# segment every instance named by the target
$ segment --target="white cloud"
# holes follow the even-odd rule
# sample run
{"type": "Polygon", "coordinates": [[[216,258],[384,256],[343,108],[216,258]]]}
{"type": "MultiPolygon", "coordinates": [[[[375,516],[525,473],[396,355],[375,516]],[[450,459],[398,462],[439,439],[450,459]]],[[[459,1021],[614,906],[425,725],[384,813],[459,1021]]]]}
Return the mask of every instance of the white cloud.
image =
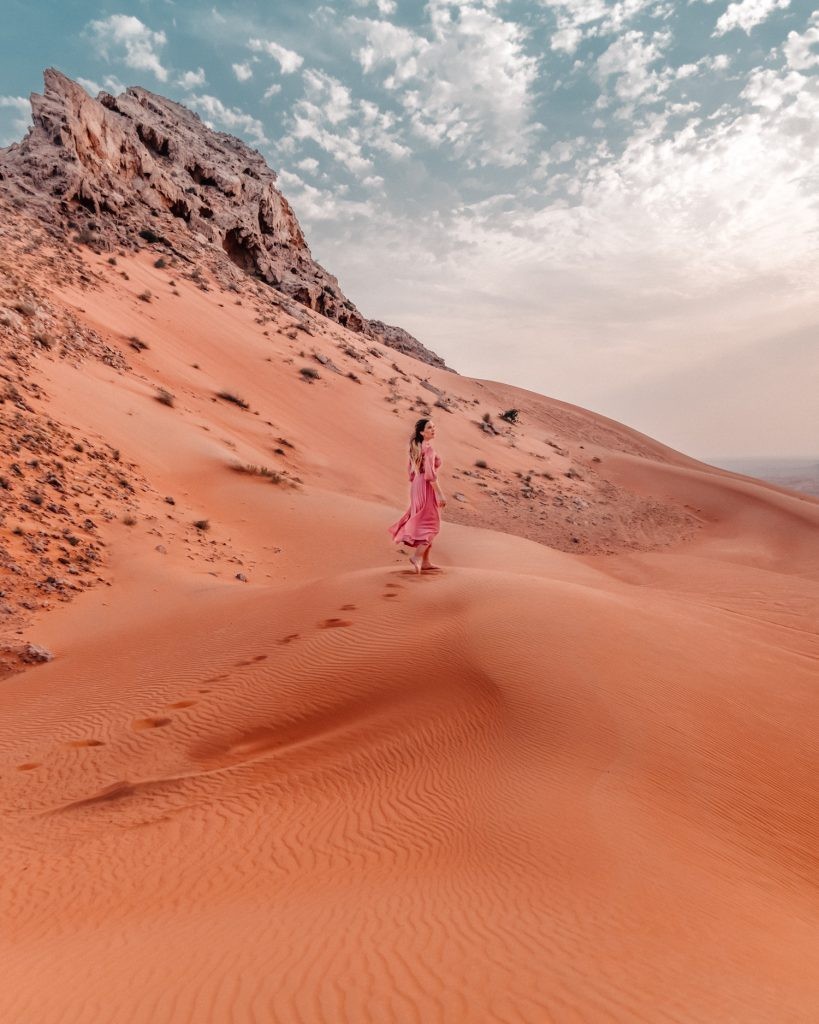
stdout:
{"type": "Polygon", "coordinates": [[[288,74],[297,71],[303,63],[303,58],[296,52],[288,49],[273,41],[253,38],[248,41],[248,46],[252,51],[265,53],[277,60],[282,74],[288,74]]]}
{"type": "MultiPolygon", "coordinates": [[[[573,54],[582,40],[590,36],[604,36],[622,32],[627,23],[646,8],[654,5],[656,0],[619,0],[612,4],[599,0],[541,0],[544,6],[551,8],[556,12],[557,27],[550,41],[551,50],[573,54]]],[[[654,15],[671,13],[659,9],[660,5],[656,3],[654,15]]]]}
{"type": "Polygon", "coordinates": [[[100,85],[94,81],[80,76],[78,76],[76,80],[91,96],[95,96],[103,90],[100,85]]]}
{"type": "Polygon", "coordinates": [[[267,143],[262,123],[240,109],[227,107],[217,98],[210,95],[193,95],[186,98],[186,103],[194,109],[202,112],[205,116],[205,122],[210,128],[219,125],[230,130],[239,130],[257,143],[267,143]]]}
{"type": "Polygon", "coordinates": [[[791,0],[739,0],[739,2],[731,3],[717,21],[713,36],[720,36],[735,28],[740,28],[749,34],[754,27],[766,20],[774,10],[787,8],[791,0]]]}
{"type": "Polygon", "coordinates": [[[784,52],[788,65],[795,70],[807,70],[819,66],[819,11],[814,11],[809,21],[806,31],[801,35],[794,31],[790,32],[784,45],[784,52]]]}
{"type": "Polygon", "coordinates": [[[282,91],[282,86],[277,83],[273,83],[267,87],[263,95],[263,99],[267,100],[278,94],[282,91]]]}
{"type": "Polygon", "coordinates": [[[352,18],[347,22],[351,31],[365,40],[356,54],[365,74],[386,68],[385,87],[395,92],[413,132],[432,146],[449,146],[456,156],[466,156],[470,163],[512,166],[522,163],[531,146],[532,89],[537,77],[537,61],[525,53],[526,32],[521,26],[498,16],[492,8],[443,0],[430,0],[425,9],[429,22],[426,36],[387,22],[352,18]]]}
{"type": "Polygon", "coordinates": [[[674,75],[673,69],[663,67],[660,71],[650,70],[650,65],[661,59],[670,39],[670,32],[656,33],[648,41],[641,31],[630,30],[616,40],[601,54],[596,63],[595,76],[604,85],[610,76],[615,76],[614,89],[618,98],[631,105],[626,109],[632,110],[634,105],[655,102],[667,88],[674,75]]]}
{"type": "Polygon", "coordinates": [[[204,69],[200,67],[195,71],[189,70],[181,74],[177,81],[178,85],[185,89],[201,88],[205,83],[206,79],[204,69]]]}
{"type": "Polygon", "coordinates": [[[371,219],[375,211],[369,201],[346,200],[338,191],[321,190],[303,181],[299,176],[283,170],[279,174],[279,180],[288,200],[294,208],[300,221],[320,222],[327,221],[341,223],[359,218],[371,219]]]}
{"type": "Polygon", "coordinates": [[[319,162],[314,158],[304,158],[296,164],[299,169],[311,174],[316,172],[319,167],[319,162]]]}
{"type": "Polygon", "coordinates": [[[115,14],[105,19],[91,21],[87,27],[102,56],[106,59],[121,59],[127,67],[137,70],[151,71],[160,81],[166,81],[169,73],[162,65],[157,51],[163,47],[167,40],[164,32],[151,30],[135,16],[115,14]]]}
{"type": "Polygon", "coordinates": [[[10,109],[15,112],[11,123],[12,134],[0,138],[0,145],[4,146],[18,140],[25,133],[31,122],[31,109],[30,102],[27,98],[8,95],[0,95],[0,108],[10,109]]]}
{"type": "Polygon", "coordinates": [[[324,116],[330,123],[335,125],[349,118],[352,108],[350,91],[336,79],[320,71],[306,70],[303,77],[306,95],[310,101],[321,105],[324,116]]]}
{"type": "Polygon", "coordinates": [[[253,75],[253,71],[249,63],[246,62],[242,63],[232,63],[232,69],[239,82],[244,82],[250,79],[253,75]]]}
{"type": "Polygon", "coordinates": [[[771,69],[756,68],[752,71],[747,85],[740,94],[744,98],[748,99],[752,105],[772,111],[778,110],[789,97],[797,94],[808,79],[795,70],[783,76],[771,69]]]}

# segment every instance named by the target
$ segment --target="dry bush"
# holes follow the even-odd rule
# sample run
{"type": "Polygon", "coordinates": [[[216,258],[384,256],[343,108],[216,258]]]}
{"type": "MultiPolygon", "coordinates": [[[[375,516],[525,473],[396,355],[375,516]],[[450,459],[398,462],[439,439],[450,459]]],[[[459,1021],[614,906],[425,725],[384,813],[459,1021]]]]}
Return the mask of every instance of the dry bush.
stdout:
{"type": "Polygon", "coordinates": [[[477,460],[474,464],[476,468],[483,469],[488,469],[487,463],[483,460],[477,460]]]}
{"type": "Polygon", "coordinates": [[[132,336],[128,339],[131,347],[137,351],[141,351],[145,350],[149,348],[148,344],[143,341],[137,336],[132,336]]]}
{"type": "Polygon", "coordinates": [[[249,404],[241,398],[228,391],[221,391],[217,393],[217,397],[223,400],[235,404],[244,409],[249,409],[249,404]]]}
{"type": "Polygon", "coordinates": [[[197,529],[201,531],[206,531],[210,529],[210,525],[209,520],[205,519],[201,520],[193,521],[193,526],[197,529]]]}
{"type": "Polygon", "coordinates": [[[163,257],[159,257],[154,263],[153,266],[157,269],[162,269],[167,267],[167,261],[163,257]]]}
{"type": "Polygon", "coordinates": [[[318,371],[312,367],[302,367],[299,372],[305,379],[312,380],[320,379],[320,375],[318,371]]]}
{"type": "Polygon", "coordinates": [[[148,303],[151,301],[152,295],[150,290],[146,290],[142,292],[137,296],[139,300],[148,303]]]}
{"type": "Polygon", "coordinates": [[[136,525],[137,521],[136,517],[130,514],[128,514],[123,517],[123,523],[128,526],[136,525]]]}
{"type": "Polygon", "coordinates": [[[160,388],[155,396],[156,400],[169,407],[174,407],[175,401],[174,395],[166,389],[160,388]]]}

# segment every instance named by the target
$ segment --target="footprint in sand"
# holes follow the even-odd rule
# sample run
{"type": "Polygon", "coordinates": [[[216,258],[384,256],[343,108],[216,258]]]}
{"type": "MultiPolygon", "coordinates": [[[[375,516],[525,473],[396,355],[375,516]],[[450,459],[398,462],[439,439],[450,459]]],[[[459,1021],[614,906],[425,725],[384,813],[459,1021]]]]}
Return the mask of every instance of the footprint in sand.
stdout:
{"type": "Polygon", "coordinates": [[[254,656],[253,661],[257,662],[262,661],[267,659],[268,655],[266,654],[259,654],[259,655],[254,656]]]}
{"type": "Polygon", "coordinates": [[[384,598],[396,598],[400,595],[394,592],[389,592],[381,595],[384,598]]]}
{"type": "Polygon", "coordinates": [[[351,626],[353,621],[337,618],[329,618],[318,624],[320,628],[326,629],[331,628],[337,628],[351,626]]]}
{"type": "Polygon", "coordinates": [[[72,748],[76,749],[103,746],[105,742],[95,739],[80,739],[76,740],[72,740],[62,743],[61,746],[65,748],[72,748]]]}
{"type": "Polygon", "coordinates": [[[397,583],[388,582],[384,584],[385,588],[398,589],[403,589],[402,585],[397,583]]]}
{"type": "Polygon", "coordinates": [[[137,719],[133,721],[132,726],[135,731],[140,731],[158,728],[166,726],[172,723],[172,719],[168,717],[149,717],[142,719],[137,719]]]}
{"type": "Polygon", "coordinates": [[[346,604],[342,606],[341,606],[340,610],[356,610],[356,605],[351,603],[350,604],[346,604]]]}
{"type": "Polygon", "coordinates": [[[300,633],[293,633],[281,638],[278,642],[281,644],[287,644],[300,637],[300,633]]]}
{"type": "Polygon", "coordinates": [[[212,691],[208,688],[201,688],[196,691],[202,694],[207,694],[211,692],[212,691]]]}
{"type": "Polygon", "coordinates": [[[170,709],[183,709],[191,707],[197,704],[197,700],[183,700],[181,701],[175,702],[166,706],[170,709]]]}
{"type": "Polygon", "coordinates": [[[28,762],[16,766],[18,771],[29,771],[41,766],[41,763],[37,762],[28,762]]]}

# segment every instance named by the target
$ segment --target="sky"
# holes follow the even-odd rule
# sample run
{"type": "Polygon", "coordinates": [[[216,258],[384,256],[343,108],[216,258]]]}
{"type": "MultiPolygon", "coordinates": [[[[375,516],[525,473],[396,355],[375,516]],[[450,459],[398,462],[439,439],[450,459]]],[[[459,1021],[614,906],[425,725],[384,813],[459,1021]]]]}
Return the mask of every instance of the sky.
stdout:
{"type": "Polygon", "coordinates": [[[341,0],[335,3],[237,0],[211,6],[186,0],[119,2],[6,0],[0,66],[0,146],[21,138],[29,121],[28,94],[42,89],[42,69],[54,65],[94,94],[137,84],[186,104],[213,127],[239,136],[265,155],[301,222],[313,253],[366,315],[405,327],[458,371],[473,377],[505,381],[607,415],[692,456],[714,462],[721,456],[819,456],[819,14],[809,0],[428,0],[341,0]]]}

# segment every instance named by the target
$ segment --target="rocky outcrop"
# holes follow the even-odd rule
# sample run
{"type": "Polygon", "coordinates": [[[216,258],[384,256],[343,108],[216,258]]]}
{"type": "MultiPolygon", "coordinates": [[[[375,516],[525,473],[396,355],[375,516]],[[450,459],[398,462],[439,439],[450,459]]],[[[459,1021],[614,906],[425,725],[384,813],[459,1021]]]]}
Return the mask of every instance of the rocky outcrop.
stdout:
{"type": "Polygon", "coordinates": [[[0,187],[14,200],[36,209],[42,220],[56,222],[105,248],[132,246],[139,241],[165,245],[190,262],[215,253],[244,273],[261,279],[271,287],[349,329],[375,339],[430,364],[445,367],[444,361],[402,329],[366,319],[340,289],[338,281],[313,259],[294,212],[276,185],[276,176],[259,153],[231,135],[210,130],[192,110],[141,88],[131,87],[118,97],[103,92],[94,100],[81,87],[55,69],[45,71],[45,93],[31,95],[33,126],[23,141],[0,152],[0,187]]]}

